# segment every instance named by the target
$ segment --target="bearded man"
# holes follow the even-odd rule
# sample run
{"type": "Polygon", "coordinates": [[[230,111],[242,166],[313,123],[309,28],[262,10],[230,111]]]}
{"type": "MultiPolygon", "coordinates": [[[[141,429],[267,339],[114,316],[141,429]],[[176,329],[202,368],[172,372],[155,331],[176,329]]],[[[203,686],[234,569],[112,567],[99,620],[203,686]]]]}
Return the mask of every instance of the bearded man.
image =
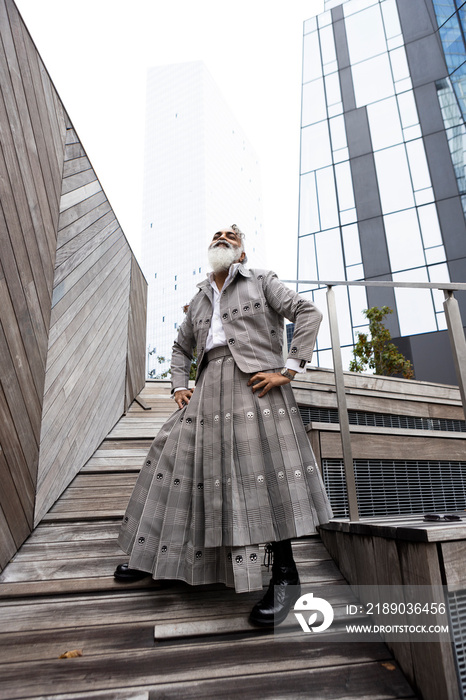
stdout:
{"type": "Polygon", "coordinates": [[[199,285],[174,344],[171,365],[172,392],[179,409],[166,422],[152,444],[130,500],[120,532],[119,544],[130,556],[129,563],[118,565],[114,578],[131,582],[149,574],[155,579],[178,579],[194,585],[222,582],[240,592],[262,590],[260,543],[269,543],[273,554],[272,577],[266,595],[254,606],[249,619],[254,625],[269,626],[282,622],[300,593],[299,577],[292,553],[291,538],[313,534],[318,523],[326,522],[332,515],[326,493],[289,383],[310,361],[322,316],[316,307],[282,284],[272,271],[245,268],[244,234],[234,224],[215,233],[208,253],[213,272],[199,285]],[[295,323],[289,356],[283,368],[283,337],[284,317],[295,323]],[[187,388],[194,348],[197,352],[197,376],[194,390],[187,388]]]}

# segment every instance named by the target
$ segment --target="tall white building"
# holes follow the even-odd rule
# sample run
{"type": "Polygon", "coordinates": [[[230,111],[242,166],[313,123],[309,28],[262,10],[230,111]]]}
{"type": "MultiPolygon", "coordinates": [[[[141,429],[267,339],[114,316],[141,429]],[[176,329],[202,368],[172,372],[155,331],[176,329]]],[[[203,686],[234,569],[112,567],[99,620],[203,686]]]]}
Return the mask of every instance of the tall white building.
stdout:
{"type": "Polygon", "coordinates": [[[153,68],[149,69],[147,92],[142,248],[142,267],[149,284],[148,301],[148,372],[159,373],[169,365],[158,363],[157,357],[170,358],[172,345],[184,316],[183,308],[196,292],[196,284],[203,280],[209,270],[206,251],[213,234],[221,227],[235,223],[246,233],[245,242],[249,267],[265,265],[259,166],[256,155],[203,63],[195,62],[153,68]]]}

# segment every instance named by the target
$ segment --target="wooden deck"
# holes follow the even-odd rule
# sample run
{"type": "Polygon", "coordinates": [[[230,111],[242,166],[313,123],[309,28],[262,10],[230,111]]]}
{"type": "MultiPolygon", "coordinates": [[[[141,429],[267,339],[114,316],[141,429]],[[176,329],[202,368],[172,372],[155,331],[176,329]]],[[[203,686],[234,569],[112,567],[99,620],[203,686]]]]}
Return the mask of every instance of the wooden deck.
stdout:
{"type": "MultiPolygon", "coordinates": [[[[320,700],[412,698],[416,697],[385,645],[376,643],[344,643],[332,640],[333,631],[310,638],[298,629],[276,635],[249,627],[246,616],[259,594],[237,594],[222,586],[191,587],[180,583],[172,586],[147,580],[129,585],[115,583],[113,576],[114,567],[126,558],[116,544],[118,525],[150,441],[175,406],[168,396],[168,383],[149,382],[141,396],[153,410],[145,411],[135,402],[22,547],[0,577],[0,699],[21,698],[98,698],[108,700],[145,700],[163,698],[316,698],[320,700]],[[59,659],[60,654],[79,649],[83,656],[59,659]]],[[[340,586],[345,581],[317,536],[293,544],[303,583],[340,586]]],[[[334,605],[339,624],[344,623],[344,597],[334,605]]],[[[270,575],[264,570],[264,584],[270,575]]]]}

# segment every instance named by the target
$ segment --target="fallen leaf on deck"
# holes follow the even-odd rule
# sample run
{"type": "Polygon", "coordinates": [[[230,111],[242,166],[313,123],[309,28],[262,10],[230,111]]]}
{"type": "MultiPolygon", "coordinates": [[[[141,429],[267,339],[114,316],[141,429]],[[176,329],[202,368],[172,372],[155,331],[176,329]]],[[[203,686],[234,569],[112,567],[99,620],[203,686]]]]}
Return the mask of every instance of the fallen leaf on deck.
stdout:
{"type": "Polygon", "coordinates": [[[391,671],[396,670],[396,666],[393,663],[389,662],[383,662],[381,665],[386,668],[386,669],[391,671]]]}
{"type": "Polygon", "coordinates": [[[68,651],[58,657],[58,658],[62,659],[63,658],[70,658],[79,657],[83,656],[82,650],[77,649],[75,650],[68,651]]]}

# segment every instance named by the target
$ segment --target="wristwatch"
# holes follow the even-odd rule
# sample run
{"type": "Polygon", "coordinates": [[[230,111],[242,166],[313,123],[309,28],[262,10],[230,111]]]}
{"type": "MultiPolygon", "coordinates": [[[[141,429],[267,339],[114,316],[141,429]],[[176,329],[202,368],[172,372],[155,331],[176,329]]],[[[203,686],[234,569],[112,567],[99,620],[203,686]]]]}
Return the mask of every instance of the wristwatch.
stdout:
{"type": "Polygon", "coordinates": [[[294,378],[294,376],[286,367],[281,370],[280,374],[286,377],[291,380],[295,379],[294,378]]]}

